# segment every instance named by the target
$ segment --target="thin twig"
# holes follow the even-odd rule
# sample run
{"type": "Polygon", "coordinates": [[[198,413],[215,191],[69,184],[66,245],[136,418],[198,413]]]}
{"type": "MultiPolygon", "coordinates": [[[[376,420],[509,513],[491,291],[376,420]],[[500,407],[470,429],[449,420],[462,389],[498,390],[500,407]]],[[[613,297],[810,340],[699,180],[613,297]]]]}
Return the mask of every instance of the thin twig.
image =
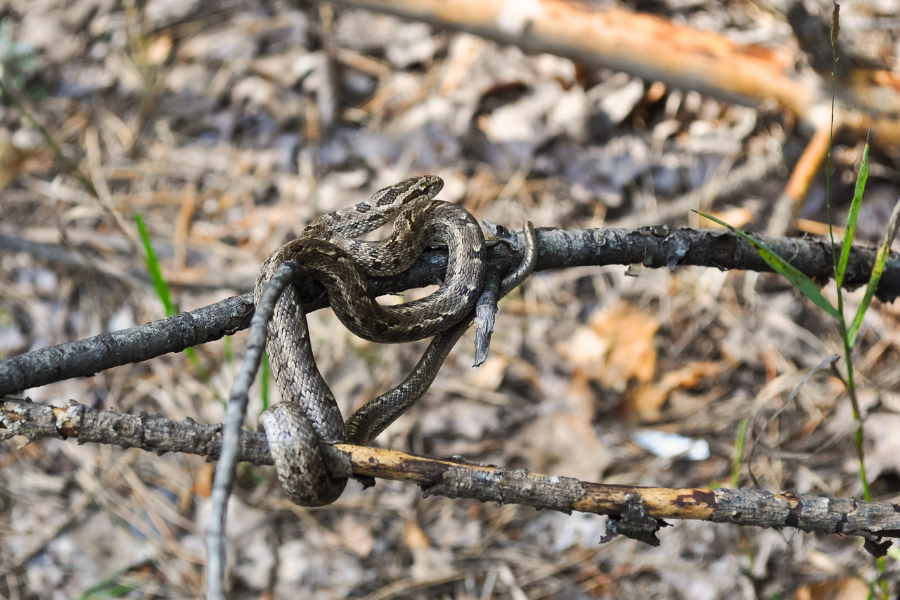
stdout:
{"type": "Polygon", "coordinates": [[[277,302],[285,288],[304,271],[295,261],[287,261],[278,268],[265,287],[251,322],[247,345],[240,369],[233,383],[225,420],[221,455],[215,473],[212,492],[212,507],[207,530],[207,583],[208,597],[213,600],[224,599],[224,582],[225,562],[224,533],[227,502],[234,482],[242,425],[247,407],[249,390],[260,364],[265,347],[269,324],[277,302]]]}

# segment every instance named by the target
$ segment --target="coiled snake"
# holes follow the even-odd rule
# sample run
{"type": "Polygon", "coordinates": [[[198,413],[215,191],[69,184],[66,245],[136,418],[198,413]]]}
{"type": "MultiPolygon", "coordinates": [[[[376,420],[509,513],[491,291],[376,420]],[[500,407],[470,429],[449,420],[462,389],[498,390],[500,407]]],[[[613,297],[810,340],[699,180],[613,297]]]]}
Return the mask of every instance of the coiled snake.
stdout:
{"type": "MultiPolygon", "coordinates": [[[[451,348],[468,326],[484,279],[484,237],[473,215],[456,205],[433,199],[443,186],[441,178],[421,175],[383,189],[357,205],[317,218],[295,239],[275,251],[262,265],[253,294],[258,303],[264,286],[281,264],[291,259],[304,267],[311,278],[325,285],[333,311],[352,333],[375,342],[403,342],[436,336],[410,376],[399,386],[367,404],[344,423],[333,395],[320,374],[314,360],[303,306],[296,285],[289,285],[279,299],[268,327],[267,351],[283,401],[265,410],[258,420],[266,435],[282,487],[292,502],[305,506],[319,506],[333,502],[342,492],[347,480],[329,478],[318,451],[318,440],[366,444],[411,406],[425,391],[451,348]],[[410,268],[427,243],[442,242],[448,246],[448,265],[445,279],[437,291],[422,299],[391,307],[378,304],[368,287],[366,276],[388,276],[410,268]],[[385,241],[364,242],[353,239],[383,225],[396,214],[392,235],[385,241]]],[[[531,261],[504,280],[501,292],[506,293],[526,277],[534,265],[534,234],[529,222],[531,261]]]]}

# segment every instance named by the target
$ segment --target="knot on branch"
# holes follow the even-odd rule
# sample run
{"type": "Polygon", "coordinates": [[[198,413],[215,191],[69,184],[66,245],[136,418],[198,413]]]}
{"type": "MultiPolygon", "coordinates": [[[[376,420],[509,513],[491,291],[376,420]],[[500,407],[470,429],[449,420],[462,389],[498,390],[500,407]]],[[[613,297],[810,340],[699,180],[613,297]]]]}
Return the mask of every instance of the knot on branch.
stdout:
{"type": "Polygon", "coordinates": [[[644,502],[640,494],[636,493],[626,494],[626,509],[618,517],[610,516],[606,526],[606,533],[601,539],[601,543],[607,543],[619,535],[623,535],[627,537],[650,545],[655,547],[660,545],[660,541],[656,536],[656,532],[662,528],[670,525],[666,521],[649,516],[642,506],[644,502]]]}

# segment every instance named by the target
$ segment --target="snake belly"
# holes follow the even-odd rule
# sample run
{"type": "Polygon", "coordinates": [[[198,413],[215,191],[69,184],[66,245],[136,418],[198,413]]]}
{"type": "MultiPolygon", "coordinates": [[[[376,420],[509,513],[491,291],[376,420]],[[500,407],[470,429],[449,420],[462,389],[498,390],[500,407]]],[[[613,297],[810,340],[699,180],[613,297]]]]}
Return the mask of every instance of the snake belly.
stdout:
{"type": "MultiPolygon", "coordinates": [[[[309,277],[325,286],[334,312],[350,332],[374,342],[400,342],[424,339],[452,327],[470,312],[482,287],[484,240],[480,227],[470,213],[455,205],[433,199],[443,186],[440,178],[422,175],[377,191],[371,198],[354,206],[317,218],[297,238],[278,249],[263,264],[255,286],[254,298],[258,302],[265,284],[281,264],[292,259],[305,268],[309,277]],[[369,289],[366,277],[393,275],[411,266],[427,243],[444,242],[448,248],[448,265],[445,279],[437,291],[422,299],[391,307],[378,304],[369,289]],[[353,239],[386,223],[396,215],[391,237],[381,242],[364,242],[353,239]]],[[[293,502],[305,506],[320,506],[334,501],[342,491],[347,480],[328,477],[318,451],[318,440],[341,442],[348,440],[343,420],[334,397],[315,364],[304,310],[296,283],[288,286],[276,305],[274,315],[268,327],[267,350],[282,400],[260,416],[284,491],[293,502]]],[[[369,418],[381,420],[392,407],[379,405],[369,418]]],[[[437,370],[441,364],[430,363],[427,368],[437,370]]]]}

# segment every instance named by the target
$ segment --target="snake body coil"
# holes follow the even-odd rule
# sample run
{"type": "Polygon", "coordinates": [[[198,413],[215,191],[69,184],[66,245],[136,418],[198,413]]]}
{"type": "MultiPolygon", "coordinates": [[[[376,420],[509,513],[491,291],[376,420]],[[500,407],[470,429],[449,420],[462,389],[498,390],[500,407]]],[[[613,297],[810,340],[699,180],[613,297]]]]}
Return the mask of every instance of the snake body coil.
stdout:
{"type": "MultiPolygon", "coordinates": [[[[415,341],[447,330],[469,314],[482,287],[484,240],[480,227],[468,211],[449,203],[433,200],[444,184],[437,176],[421,176],[382,189],[365,202],[317,218],[297,238],[281,247],[264,262],[255,286],[254,299],[258,302],[265,284],[281,264],[292,259],[305,268],[309,277],[325,285],[334,313],[351,332],[367,340],[379,342],[415,341]],[[428,297],[396,306],[378,305],[368,287],[366,277],[396,274],[410,267],[427,243],[442,242],[448,246],[447,276],[439,289],[428,297]],[[397,215],[391,236],[382,242],[364,242],[353,239],[382,225],[397,215]]],[[[369,440],[349,439],[337,403],[315,364],[304,310],[297,287],[291,284],[279,300],[268,328],[267,352],[283,400],[262,413],[259,424],[264,428],[284,491],[293,502],[306,506],[320,506],[336,500],[347,480],[329,478],[318,454],[318,440],[361,443],[369,440]]],[[[377,420],[382,429],[425,390],[398,388],[390,403],[374,401],[363,422],[355,422],[354,431],[373,430],[365,421],[377,420]],[[392,406],[395,402],[403,403],[403,409],[392,406]]],[[[438,370],[441,362],[431,361],[424,368],[438,370]]],[[[425,377],[430,383],[434,373],[430,370],[425,377]]]]}

